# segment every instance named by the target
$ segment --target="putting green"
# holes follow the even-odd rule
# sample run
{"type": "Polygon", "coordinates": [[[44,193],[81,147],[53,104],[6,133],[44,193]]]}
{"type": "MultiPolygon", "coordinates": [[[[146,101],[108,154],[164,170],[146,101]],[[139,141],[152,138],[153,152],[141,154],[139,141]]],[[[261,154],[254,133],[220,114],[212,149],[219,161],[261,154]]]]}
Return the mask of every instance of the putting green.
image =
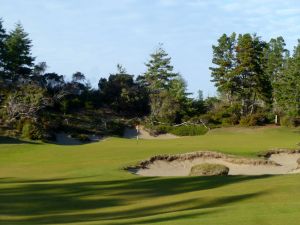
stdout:
{"type": "Polygon", "coordinates": [[[254,156],[259,152],[277,147],[288,148],[295,148],[300,140],[298,130],[283,128],[225,128],[212,131],[206,135],[197,137],[187,137],[169,140],[140,140],[140,141],[116,138],[110,138],[98,143],[82,145],[67,146],[39,143],[29,143],[0,137],[0,196],[0,224],[7,225],[13,225],[26,224],[30,225],[53,224],[173,224],[238,225],[266,224],[279,225],[285,224],[296,225],[300,219],[300,175],[270,176],[196,177],[175,177],[171,178],[139,177],[122,170],[123,166],[135,163],[156,154],[181,153],[200,150],[211,150],[246,156],[254,156]]]}

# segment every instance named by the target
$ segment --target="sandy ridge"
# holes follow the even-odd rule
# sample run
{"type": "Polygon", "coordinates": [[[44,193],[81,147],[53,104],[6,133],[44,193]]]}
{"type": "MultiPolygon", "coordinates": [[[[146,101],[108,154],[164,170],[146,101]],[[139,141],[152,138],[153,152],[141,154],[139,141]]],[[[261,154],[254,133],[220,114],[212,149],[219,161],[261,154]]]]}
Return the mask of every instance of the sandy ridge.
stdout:
{"type": "Polygon", "coordinates": [[[204,163],[216,163],[224,165],[229,168],[229,175],[252,175],[275,174],[284,174],[300,172],[299,165],[297,161],[300,157],[300,150],[275,149],[260,155],[263,159],[257,158],[248,158],[235,156],[217,152],[207,151],[201,151],[182,154],[170,155],[160,155],[154,156],[146,160],[142,161],[137,165],[125,168],[133,173],[144,176],[188,176],[192,166],[204,163]]]}

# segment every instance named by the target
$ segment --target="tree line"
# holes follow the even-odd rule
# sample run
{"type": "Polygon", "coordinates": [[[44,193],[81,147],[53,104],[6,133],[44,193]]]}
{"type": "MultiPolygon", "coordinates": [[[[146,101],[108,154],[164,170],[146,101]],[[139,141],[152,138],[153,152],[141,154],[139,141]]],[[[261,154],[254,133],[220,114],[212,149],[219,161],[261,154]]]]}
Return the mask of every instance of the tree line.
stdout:
{"type": "Polygon", "coordinates": [[[97,124],[96,119],[107,129],[107,121],[119,118],[131,119],[135,118],[153,129],[164,130],[166,126],[188,122],[196,124],[201,122],[210,126],[234,125],[238,124],[247,125],[256,125],[273,122],[276,114],[286,125],[297,125],[300,109],[299,79],[300,75],[300,41],[291,55],[287,49],[283,37],[272,38],[268,43],[255,34],[240,34],[222,35],[213,47],[213,64],[210,68],[213,82],[217,88],[218,95],[214,97],[208,97],[204,99],[201,90],[197,98],[192,98],[191,93],[187,93],[187,85],[182,76],[175,71],[168,54],[161,45],[150,55],[149,60],[145,64],[145,72],[136,76],[128,73],[122,65],[118,64],[115,73],[110,74],[107,78],[99,78],[98,88],[93,88],[83,73],[79,72],[74,73],[71,80],[67,81],[64,76],[55,72],[47,72],[47,62],[37,62],[32,55],[32,41],[19,22],[12,31],[7,32],[0,19],[0,131],[9,131],[16,135],[22,135],[36,139],[47,138],[47,134],[59,130],[65,125],[70,125],[69,119],[75,119],[76,115],[82,118],[89,112],[91,124],[97,124]]]}
{"type": "Polygon", "coordinates": [[[180,74],[175,72],[171,63],[171,59],[161,45],[150,56],[149,62],[145,63],[146,72],[137,76],[128,73],[124,67],[118,64],[116,72],[111,74],[106,78],[99,78],[98,88],[93,88],[82,72],[74,72],[71,81],[67,81],[64,76],[55,72],[47,72],[47,62],[36,63],[32,53],[32,41],[21,24],[17,24],[13,30],[8,32],[4,29],[2,20],[0,20],[0,127],[4,130],[13,130],[17,133],[32,133],[27,135],[37,139],[42,138],[44,131],[59,129],[60,124],[64,122],[67,116],[81,112],[102,110],[110,113],[111,117],[134,118],[148,118],[149,123],[153,124],[157,122],[168,124],[180,123],[185,117],[190,117],[203,112],[202,99],[198,100],[190,98],[186,90],[186,84],[180,74]]]}
{"type": "Polygon", "coordinates": [[[228,109],[234,112],[232,116],[239,120],[246,122],[254,118],[256,113],[259,113],[273,117],[278,114],[284,123],[296,125],[299,115],[299,84],[300,72],[299,68],[300,58],[300,42],[295,46],[292,55],[286,47],[283,37],[272,38],[268,43],[255,34],[239,34],[233,33],[230,35],[223,34],[218,40],[218,44],[213,46],[213,61],[214,66],[210,68],[212,75],[212,80],[215,84],[221,99],[228,109]]]}

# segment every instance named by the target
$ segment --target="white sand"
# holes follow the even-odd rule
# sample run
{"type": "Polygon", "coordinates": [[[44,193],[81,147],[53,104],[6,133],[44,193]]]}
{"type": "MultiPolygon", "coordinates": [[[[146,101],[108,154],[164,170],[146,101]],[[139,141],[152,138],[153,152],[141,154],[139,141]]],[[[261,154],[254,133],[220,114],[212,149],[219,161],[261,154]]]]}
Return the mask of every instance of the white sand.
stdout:
{"type": "Polygon", "coordinates": [[[173,139],[178,138],[178,136],[171,134],[162,134],[155,136],[150,135],[150,133],[146,131],[146,130],[142,128],[141,130],[140,128],[139,134],[139,138],[144,139],[173,139]]]}
{"type": "Polygon", "coordinates": [[[300,153],[288,154],[290,153],[282,153],[278,154],[274,154],[268,159],[281,165],[280,166],[267,164],[267,165],[240,164],[229,162],[224,159],[220,158],[204,158],[200,157],[190,160],[176,160],[172,161],[162,160],[156,160],[145,168],[137,169],[136,174],[144,176],[188,176],[190,172],[192,166],[197,165],[203,163],[215,163],[224,165],[229,168],[229,175],[254,175],[275,174],[279,174],[300,173],[300,171],[298,168],[297,159],[300,158],[300,153]]]}
{"type": "MultiPolygon", "coordinates": [[[[142,127],[141,127],[138,135],[140,140],[141,139],[147,139],[145,140],[154,139],[158,140],[161,139],[172,139],[179,138],[178,136],[171,134],[162,134],[155,136],[152,135],[142,127]]],[[[124,132],[124,133],[123,137],[128,138],[136,138],[137,134],[137,133],[136,129],[128,128],[126,128],[124,132]]]]}

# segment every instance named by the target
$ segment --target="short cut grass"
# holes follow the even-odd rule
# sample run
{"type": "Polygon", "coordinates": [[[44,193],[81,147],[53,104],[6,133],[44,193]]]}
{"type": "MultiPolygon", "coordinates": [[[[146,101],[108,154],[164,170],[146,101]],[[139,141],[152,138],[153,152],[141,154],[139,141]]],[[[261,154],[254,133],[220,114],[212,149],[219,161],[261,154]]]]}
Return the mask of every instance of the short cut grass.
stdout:
{"type": "Polygon", "coordinates": [[[300,220],[300,174],[295,174],[275,176],[266,175],[262,176],[219,176],[153,177],[145,177],[134,175],[122,169],[125,165],[134,164],[153,155],[166,154],[176,154],[204,150],[217,151],[249,157],[254,157],[260,152],[275,148],[296,148],[299,141],[299,130],[288,128],[276,128],[272,127],[250,128],[235,127],[210,130],[206,135],[180,138],[169,140],[132,140],[117,138],[109,138],[99,142],[79,145],[61,145],[37,143],[0,137],[0,224],[11,225],[48,225],[52,224],[69,225],[114,225],[118,224],[127,225],[135,224],[184,225],[214,225],[218,224],[227,225],[241,225],[265,224],[280,225],[284,224],[298,225],[300,220]]]}

